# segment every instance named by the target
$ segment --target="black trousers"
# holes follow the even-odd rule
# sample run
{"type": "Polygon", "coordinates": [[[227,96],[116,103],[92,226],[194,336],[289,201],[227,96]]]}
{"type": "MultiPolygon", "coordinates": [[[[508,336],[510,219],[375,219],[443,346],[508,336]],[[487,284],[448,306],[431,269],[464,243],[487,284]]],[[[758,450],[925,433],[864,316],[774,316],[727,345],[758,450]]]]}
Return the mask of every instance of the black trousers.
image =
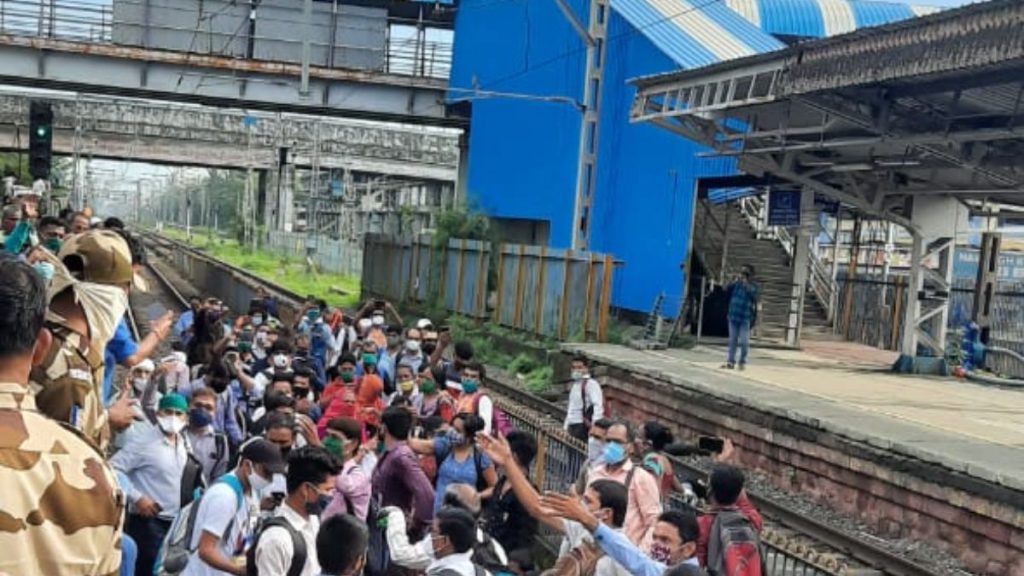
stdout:
{"type": "Polygon", "coordinates": [[[125,532],[135,540],[138,550],[135,568],[135,574],[141,576],[148,576],[153,574],[154,566],[164,539],[171,526],[172,521],[155,518],[150,518],[135,514],[128,514],[125,532]]]}
{"type": "Polygon", "coordinates": [[[569,435],[582,441],[587,442],[589,433],[588,426],[584,423],[578,423],[576,424],[569,424],[567,432],[568,431],[569,435]]]}

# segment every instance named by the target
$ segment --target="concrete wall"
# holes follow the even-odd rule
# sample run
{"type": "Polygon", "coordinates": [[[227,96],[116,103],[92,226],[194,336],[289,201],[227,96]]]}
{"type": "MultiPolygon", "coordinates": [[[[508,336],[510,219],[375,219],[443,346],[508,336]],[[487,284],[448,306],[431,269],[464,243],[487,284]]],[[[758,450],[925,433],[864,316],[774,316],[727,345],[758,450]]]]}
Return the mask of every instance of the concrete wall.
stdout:
{"type": "MultiPolygon", "coordinates": [[[[303,12],[303,3],[290,0],[263,0],[257,11],[255,31],[254,58],[262,60],[293,62],[301,62],[303,39],[311,39],[311,62],[318,66],[374,70],[384,70],[388,23],[386,10],[382,9],[343,5],[339,6],[337,15],[332,15],[331,4],[315,3],[311,24],[306,24],[303,12]]],[[[249,41],[249,5],[225,0],[114,0],[113,40],[116,44],[237,57],[246,57],[249,41]]]]}

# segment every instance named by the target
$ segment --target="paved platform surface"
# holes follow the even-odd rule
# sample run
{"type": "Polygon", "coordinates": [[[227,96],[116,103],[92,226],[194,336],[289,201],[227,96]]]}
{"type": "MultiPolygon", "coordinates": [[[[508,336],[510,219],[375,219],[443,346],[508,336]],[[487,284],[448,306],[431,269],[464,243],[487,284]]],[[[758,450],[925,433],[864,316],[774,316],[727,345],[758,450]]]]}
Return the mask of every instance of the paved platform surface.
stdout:
{"type": "Polygon", "coordinates": [[[900,375],[887,371],[896,355],[851,343],[808,343],[803,350],[751,350],[750,366],[743,372],[722,369],[724,349],[702,345],[691,350],[642,351],[623,346],[598,344],[565,345],[567,349],[577,350],[598,361],[685,386],[699,388],[735,401],[783,414],[791,418],[889,450],[933,462],[993,482],[1024,491],[1024,391],[989,387],[949,378],[900,375]]]}

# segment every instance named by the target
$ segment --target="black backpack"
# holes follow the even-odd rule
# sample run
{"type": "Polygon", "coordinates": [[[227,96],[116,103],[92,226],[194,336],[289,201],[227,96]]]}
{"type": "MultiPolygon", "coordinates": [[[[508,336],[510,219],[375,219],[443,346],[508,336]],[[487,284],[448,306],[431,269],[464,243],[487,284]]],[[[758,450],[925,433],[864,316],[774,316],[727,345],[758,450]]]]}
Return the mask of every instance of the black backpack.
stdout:
{"type": "Polygon", "coordinates": [[[471,561],[478,570],[482,568],[492,574],[506,573],[510,572],[508,567],[494,551],[494,541],[487,532],[480,531],[483,535],[483,542],[478,540],[474,542],[472,549],[471,561]]]}
{"type": "Polygon", "coordinates": [[[267,519],[262,523],[256,536],[246,555],[246,570],[247,576],[285,576],[283,575],[259,575],[255,556],[260,540],[267,529],[273,527],[281,527],[288,531],[292,541],[293,551],[291,562],[286,576],[301,576],[307,557],[306,543],[301,533],[294,529],[286,518],[278,516],[267,519]]]}

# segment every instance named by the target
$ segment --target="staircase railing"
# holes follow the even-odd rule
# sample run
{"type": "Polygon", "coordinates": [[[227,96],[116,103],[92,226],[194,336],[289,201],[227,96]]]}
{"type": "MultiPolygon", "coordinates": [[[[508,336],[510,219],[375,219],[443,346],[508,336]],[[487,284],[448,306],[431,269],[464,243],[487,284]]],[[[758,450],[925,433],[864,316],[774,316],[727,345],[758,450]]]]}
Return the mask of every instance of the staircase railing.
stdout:
{"type": "MultiPolygon", "coordinates": [[[[766,201],[763,195],[746,196],[739,200],[740,211],[754,230],[758,238],[772,239],[779,243],[792,261],[795,253],[796,239],[787,228],[767,225],[767,208],[766,201]]],[[[838,292],[838,286],[831,273],[831,268],[823,262],[816,250],[811,250],[809,255],[810,271],[808,278],[808,283],[817,300],[826,311],[826,316],[828,323],[833,320],[838,292]]]]}
{"type": "Polygon", "coordinates": [[[698,212],[695,230],[700,231],[695,237],[694,247],[706,270],[706,276],[722,282],[726,272],[725,268],[728,252],[728,238],[726,225],[720,222],[705,199],[698,203],[701,208],[698,212]]]}

